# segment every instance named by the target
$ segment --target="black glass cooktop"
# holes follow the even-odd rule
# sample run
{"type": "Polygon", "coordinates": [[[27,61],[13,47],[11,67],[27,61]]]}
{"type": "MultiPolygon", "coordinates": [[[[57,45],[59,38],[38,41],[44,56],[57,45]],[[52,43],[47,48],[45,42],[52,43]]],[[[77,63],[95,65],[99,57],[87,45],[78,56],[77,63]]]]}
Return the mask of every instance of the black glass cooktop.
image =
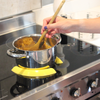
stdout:
{"type": "MultiPolygon", "coordinates": [[[[23,87],[22,84],[23,83],[18,76],[14,74],[11,70],[15,65],[16,67],[16,62],[14,58],[8,56],[6,52],[7,52],[8,49],[12,48],[12,41],[18,37],[23,35],[27,35],[35,33],[34,28],[34,26],[32,26],[25,29],[15,32],[4,35],[0,36],[0,100],[8,100],[12,98],[14,98],[14,96],[20,95],[22,93],[30,90],[31,88],[29,89],[28,90],[26,86],[23,87]],[[14,87],[16,86],[17,88],[15,89],[14,87]]],[[[31,84],[31,82],[32,82],[36,83],[34,87],[36,86],[36,87],[40,85],[42,85],[42,81],[43,81],[45,85],[45,83],[50,81],[58,77],[62,77],[61,76],[68,73],[85,65],[100,58],[100,55],[90,56],[84,56],[76,54],[70,49],[66,43],[67,43],[68,43],[71,38],[70,38],[66,36],[67,42],[65,43],[62,42],[61,47],[63,48],[63,52],[65,56],[65,60],[69,62],[71,64],[65,69],[67,70],[63,72],[63,70],[57,72],[58,76],[54,76],[49,78],[50,79],[38,80],[39,79],[35,80],[34,79],[30,81],[26,79],[22,79],[24,80],[22,81],[26,82],[26,80],[30,83],[27,84],[31,84]]]]}

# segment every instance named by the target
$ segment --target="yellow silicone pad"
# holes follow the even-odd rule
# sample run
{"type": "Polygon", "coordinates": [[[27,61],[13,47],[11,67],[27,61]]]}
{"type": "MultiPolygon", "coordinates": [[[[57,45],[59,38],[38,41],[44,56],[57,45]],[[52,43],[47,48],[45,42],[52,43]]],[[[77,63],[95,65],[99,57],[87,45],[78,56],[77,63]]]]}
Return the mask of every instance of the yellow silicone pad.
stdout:
{"type": "Polygon", "coordinates": [[[40,70],[34,70],[24,69],[17,66],[16,66],[12,68],[12,71],[17,74],[25,77],[32,78],[36,78],[36,77],[40,78],[43,77],[41,78],[45,77],[50,76],[55,74],[57,72],[52,68],[51,68],[40,70]]]}
{"type": "Polygon", "coordinates": [[[20,65],[18,65],[20,68],[32,70],[40,70],[49,68],[51,66],[48,65],[44,67],[38,68],[27,68],[20,65]]]}
{"type": "Polygon", "coordinates": [[[57,64],[62,64],[63,63],[62,60],[58,57],[56,57],[55,62],[57,64]]]}

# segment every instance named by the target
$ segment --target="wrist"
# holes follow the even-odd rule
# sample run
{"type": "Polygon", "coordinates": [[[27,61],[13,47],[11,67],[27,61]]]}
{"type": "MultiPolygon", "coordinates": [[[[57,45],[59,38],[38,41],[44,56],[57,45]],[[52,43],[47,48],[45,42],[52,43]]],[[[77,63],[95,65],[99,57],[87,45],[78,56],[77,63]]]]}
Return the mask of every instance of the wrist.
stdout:
{"type": "Polygon", "coordinates": [[[83,20],[75,19],[73,19],[72,25],[71,30],[72,28],[72,32],[79,32],[80,30],[81,25],[83,22],[83,20]]]}

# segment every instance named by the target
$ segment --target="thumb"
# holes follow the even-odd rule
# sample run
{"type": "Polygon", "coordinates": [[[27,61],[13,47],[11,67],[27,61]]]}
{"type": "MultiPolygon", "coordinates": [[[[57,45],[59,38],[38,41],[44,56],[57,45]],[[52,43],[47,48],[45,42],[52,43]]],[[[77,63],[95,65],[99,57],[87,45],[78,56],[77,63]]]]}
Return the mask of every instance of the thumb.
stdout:
{"type": "Polygon", "coordinates": [[[58,24],[56,23],[52,23],[54,24],[49,24],[47,25],[47,29],[52,29],[59,28],[58,24]]]}

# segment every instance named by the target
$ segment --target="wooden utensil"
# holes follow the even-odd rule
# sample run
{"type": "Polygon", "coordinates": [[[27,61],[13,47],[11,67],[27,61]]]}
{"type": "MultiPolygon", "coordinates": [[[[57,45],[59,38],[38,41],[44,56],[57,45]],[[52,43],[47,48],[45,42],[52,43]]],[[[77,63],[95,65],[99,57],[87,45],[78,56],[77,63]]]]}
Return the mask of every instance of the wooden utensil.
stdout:
{"type": "MultiPolygon", "coordinates": [[[[35,49],[33,50],[38,50],[40,46],[40,44],[44,44],[42,42],[44,41],[42,41],[48,31],[47,28],[43,33],[41,37],[39,39],[37,43],[30,48],[30,50],[35,49]]],[[[65,2],[65,0],[62,0],[62,1],[56,11],[49,23],[49,24],[53,23],[53,22],[55,19],[60,10],[65,2]]]]}

